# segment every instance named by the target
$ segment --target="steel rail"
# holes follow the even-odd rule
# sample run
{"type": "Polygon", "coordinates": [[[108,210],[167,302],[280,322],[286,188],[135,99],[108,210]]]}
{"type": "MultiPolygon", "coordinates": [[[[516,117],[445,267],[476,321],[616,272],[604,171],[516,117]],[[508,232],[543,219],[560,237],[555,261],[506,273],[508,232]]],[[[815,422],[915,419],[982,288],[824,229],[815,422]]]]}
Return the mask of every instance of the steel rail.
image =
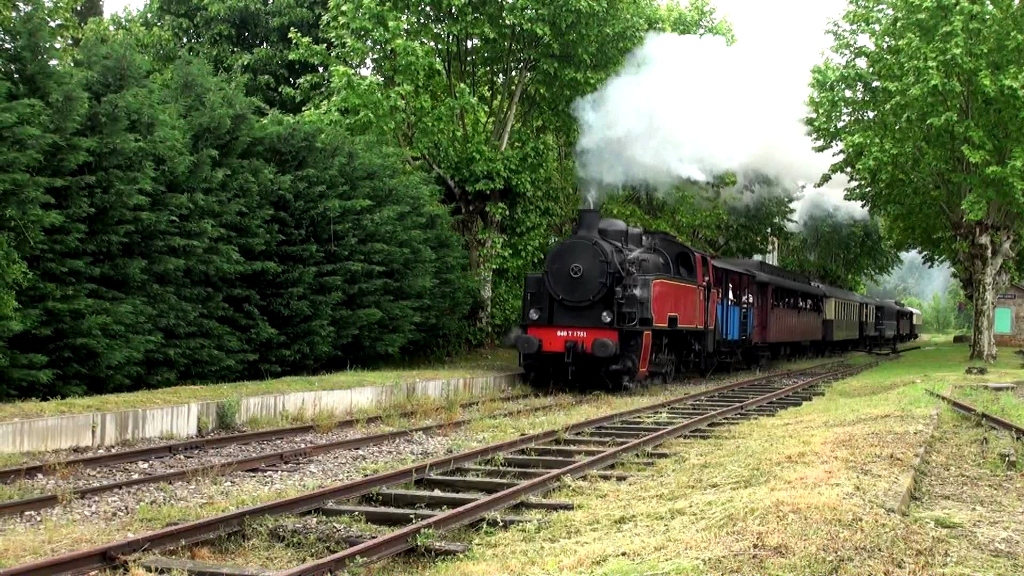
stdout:
{"type": "MultiPolygon", "coordinates": [[[[171,526],[145,534],[0,570],[0,576],[31,575],[43,576],[81,574],[118,564],[123,558],[144,550],[157,551],[203,541],[242,529],[246,520],[255,517],[302,513],[321,507],[326,502],[363,496],[385,486],[414,481],[436,473],[500,454],[572,435],[592,427],[682,403],[686,403],[719,393],[756,384],[773,379],[789,377],[833,366],[839,362],[829,362],[801,369],[760,376],[719,386],[671,399],[596,417],[564,427],[531,434],[451,455],[447,455],[394,470],[323,488],[299,495],[224,513],[217,516],[171,526]]],[[[821,376],[825,378],[835,375],[831,373],[821,376]]],[[[867,364],[852,369],[867,368],[867,364]]]]}
{"type": "Polygon", "coordinates": [[[373,562],[413,548],[415,536],[426,529],[444,532],[469,524],[489,514],[506,508],[529,496],[552,489],[565,477],[575,478],[619,460],[623,457],[657,445],[726,417],[769,403],[809,387],[825,379],[844,376],[867,366],[852,367],[835,373],[824,374],[767,394],[692,419],[610,449],[597,456],[590,457],[563,468],[555,470],[512,487],[347,549],[338,553],[297,567],[276,572],[274,576],[298,576],[321,575],[350,564],[357,560],[373,562]]]}
{"type": "MultiPolygon", "coordinates": [[[[314,423],[293,426],[192,439],[149,447],[78,457],[64,460],[0,469],[0,482],[7,483],[34,475],[52,475],[71,467],[84,469],[117,464],[171,457],[179,454],[198,450],[287,438],[313,432],[318,428],[314,423]]],[[[390,415],[376,414],[371,416],[348,418],[331,423],[330,429],[344,429],[353,427],[363,423],[377,423],[390,415]]],[[[532,394],[518,394],[470,401],[459,405],[460,409],[474,406],[492,401],[504,402],[538,397],[532,394]]],[[[414,409],[400,412],[394,415],[399,417],[416,415],[418,411],[414,409]]]]}
{"type": "Polygon", "coordinates": [[[969,417],[980,419],[985,424],[995,429],[999,429],[1010,433],[1014,439],[1019,441],[1024,440],[1024,427],[1015,424],[997,416],[982,411],[970,405],[939,393],[929,390],[925,391],[931,395],[942,400],[949,405],[956,411],[969,417]]]}
{"type": "Polygon", "coordinates": [[[416,427],[316,444],[256,455],[135,478],[84,487],[61,493],[56,493],[0,502],[0,517],[13,515],[28,511],[44,509],[56,505],[70,497],[78,497],[103,493],[138,485],[172,482],[206,476],[221,476],[260,468],[268,465],[292,462],[334,451],[356,449],[410,436],[416,433],[439,431],[450,428],[457,428],[485,418],[516,416],[562,406],[560,401],[538,406],[443,422],[416,427]]]}

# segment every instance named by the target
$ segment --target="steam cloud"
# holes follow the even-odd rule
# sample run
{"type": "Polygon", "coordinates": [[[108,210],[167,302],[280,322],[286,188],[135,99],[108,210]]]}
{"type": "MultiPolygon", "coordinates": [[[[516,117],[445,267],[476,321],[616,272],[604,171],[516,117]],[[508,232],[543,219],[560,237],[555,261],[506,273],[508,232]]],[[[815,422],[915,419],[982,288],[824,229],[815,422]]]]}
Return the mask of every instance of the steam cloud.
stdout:
{"type": "Polygon", "coordinates": [[[876,283],[869,284],[869,288],[887,298],[910,296],[914,296],[927,303],[936,294],[943,298],[950,284],[955,281],[952,276],[952,269],[949,264],[944,262],[933,265],[925,264],[923,257],[917,250],[900,253],[901,263],[876,283]]]}
{"type": "Polygon", "coordinates": [[[825,189],[812,188],[833,161],[832,155],[814,152],[802,120],[806,116],[807,70],[799,76],[781,70],[759,46],[728,45],[718,36],[683,36],[671,33],[649,33],[643,45],[629,55],[621,71],[598,90],[574,102],[573,111],[580,129],[576,152],[580,183],[591,205],[599,201],[602,192],[628,185],[647,185],[662,189],[684,180],[706,182],[723,173],[762,172],[790,185],[809,184],[794,207],[799,222],[812,206],[816,209],[826,206],[856,219],[868,215],[859,203],[845,201],[842,190],[846,183],[837,177],[825,189]]]}

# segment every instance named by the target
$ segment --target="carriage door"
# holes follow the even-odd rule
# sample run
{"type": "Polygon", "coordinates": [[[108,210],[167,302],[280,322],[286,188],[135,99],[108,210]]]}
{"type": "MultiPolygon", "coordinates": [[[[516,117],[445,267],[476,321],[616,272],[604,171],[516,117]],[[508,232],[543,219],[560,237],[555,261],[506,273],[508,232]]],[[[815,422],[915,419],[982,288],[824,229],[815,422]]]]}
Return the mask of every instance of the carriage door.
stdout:
{"type": "Polygon", "coordinates": [[[756,295],[754,304],[755,310],[755,315],[754,342],[765,342],[767,339],[767,331],[769,312],[771,306],[772,288],[769,284],[755,283],[755,288],[753,291],[756,295]]]}
{"type": "Polygon", "coordinates": [[[737,303],[739,304],[740,316],[740,337],[748,340],[754,337],[753,330],[748,330],[748,326],[752,327],[751,316],[754,310],[753,297],[753,286],[750,278],[744,275],[736,274],[739,288],[737,292],[737,303]],[[747,301],[745,297],[749,293],[751,300],[747,301]]]}

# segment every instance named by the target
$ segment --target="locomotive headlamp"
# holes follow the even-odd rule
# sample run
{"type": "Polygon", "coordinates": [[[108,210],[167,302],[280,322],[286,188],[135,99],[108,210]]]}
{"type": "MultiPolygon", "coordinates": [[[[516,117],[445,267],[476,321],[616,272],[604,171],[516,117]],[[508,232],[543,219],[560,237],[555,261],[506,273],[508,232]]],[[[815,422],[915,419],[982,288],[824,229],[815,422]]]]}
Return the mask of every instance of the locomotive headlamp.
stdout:
{"type": "Polygon", "coordinates": [[[539,319],[541,315],[541,312],[539,308],[533,308],[528,312],[528,316],[530,320],[535,321],[539,319]]]}
{"type": "Polygon", "coordinates": [[[601,319],[604,323],[608,324],[612,322],[613,318],[613,312],[609,310],[604,310],[601,315],[601,319]]]}

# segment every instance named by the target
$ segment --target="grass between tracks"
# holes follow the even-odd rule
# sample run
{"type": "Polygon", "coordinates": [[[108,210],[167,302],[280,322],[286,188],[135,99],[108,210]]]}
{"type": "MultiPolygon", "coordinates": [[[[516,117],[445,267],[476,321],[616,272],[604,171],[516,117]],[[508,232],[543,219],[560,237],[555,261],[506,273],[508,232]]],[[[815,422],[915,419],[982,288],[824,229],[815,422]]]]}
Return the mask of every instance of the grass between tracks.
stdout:
{"type": "MultiPolygon", "coordinates": [[[[235,475],[227,477],[198,479],[189,483],[189,501],[154,506],[142,500],[131,517],[114,520],[83,515],[69,516],[69,510],[44,512],[41,525],[29,526],[0,521],[0,567],[16,565],[56,554],[68,552],[161,528],[170,524],[193,520],[323,487],[330,483],[322,479],[311,479],[299,487],[279,488],[270,480],[257,483],[238,481],[246,475],[235,475]]],[[[617,396],[598,394],[580,398],[563,408],[515,418],[487,418],[452,433],[453,442],[448,451],[463,450],[528,433],[561,427],[580,420],[697,391],[706,385],[718,385],[728,379],[723,378],[700,385],[679,385],[659,388],[641,393],[617,396]]],[[[408,462],[392,460],[362,467],[359,472],[368,474],[401,467],[408,462]]],[[[225,559],[234,564],[249,564],[245,550],[235,550],[225,559]]],[[[821,358],[785,365],[786,369],[822,363],[821,358]]],[[[292,555],[282,553],[279,557],[282,565],[287,566],[292,555]]],[[[752,372],[734,374],[731,379],[752,378],[752,372]]],[[[507,404],[494,409],[510,409],[507,404]]],[[[266,552],[266,557],[276,557],[274,553],[266,552]]],[[[406,421],[401,423],[403,427],[413,425],[406,421]]],[[[853,361],[861,361],[858,355],[852,357],[853,361]]],[[[547,400],[533,400],[534,404],[547,400]]],[[[117,496],[131,499],[130,495],[117,496]]]]}
{"type": "Polygon", "coordinates": [[[0,422],[40,417],[158,407],[200,401],[210,401],[259,395],[349,388],[411,382],[421,380],[494,375],[518,370],[516,350],[495,348],[475,351],[443,362],[400,366],[376,370],[350,370],[323,375],[290,377],[247,382],[201,385],[186,385],[127,393],[80,397],[49,401],[27,400],[0,404],[0,422]]]}
{"type": "Polygon", "coordinates": [[[572,481],[548,497],[574,500],[577,510],[549,515],[547,523],[496,531],[465,530],[444,537],[473,544],[469,554],[435,563],[415,556],[364,570],[366,574],[495,575],[551,575],[730,574],[786,575],[852,574],[1024,574],[1024,548],[1018,527],[1024,524],[1024,477],[1020,469],[1007,470],[998,457],[1002,440],[944,409],[934,455],[927,462],[921,492],[924,498],[904,517],[887,512],[884,506],[900,496],[901,480],[928,434],[930,414],[939,403],[923,391],[966,381],[1011,381],[1024,376],[1017,359],[1006,353],[985,377],[965,376],[967,346],[924,342],[924,348],[832,386],[824,397],[771,418],[742,423],[707,441],[676,441],[665,446],[679,454],[624,482],[572,481]],[[983,446],[978,439],[983,433],[991,438],[983,446]]]}

